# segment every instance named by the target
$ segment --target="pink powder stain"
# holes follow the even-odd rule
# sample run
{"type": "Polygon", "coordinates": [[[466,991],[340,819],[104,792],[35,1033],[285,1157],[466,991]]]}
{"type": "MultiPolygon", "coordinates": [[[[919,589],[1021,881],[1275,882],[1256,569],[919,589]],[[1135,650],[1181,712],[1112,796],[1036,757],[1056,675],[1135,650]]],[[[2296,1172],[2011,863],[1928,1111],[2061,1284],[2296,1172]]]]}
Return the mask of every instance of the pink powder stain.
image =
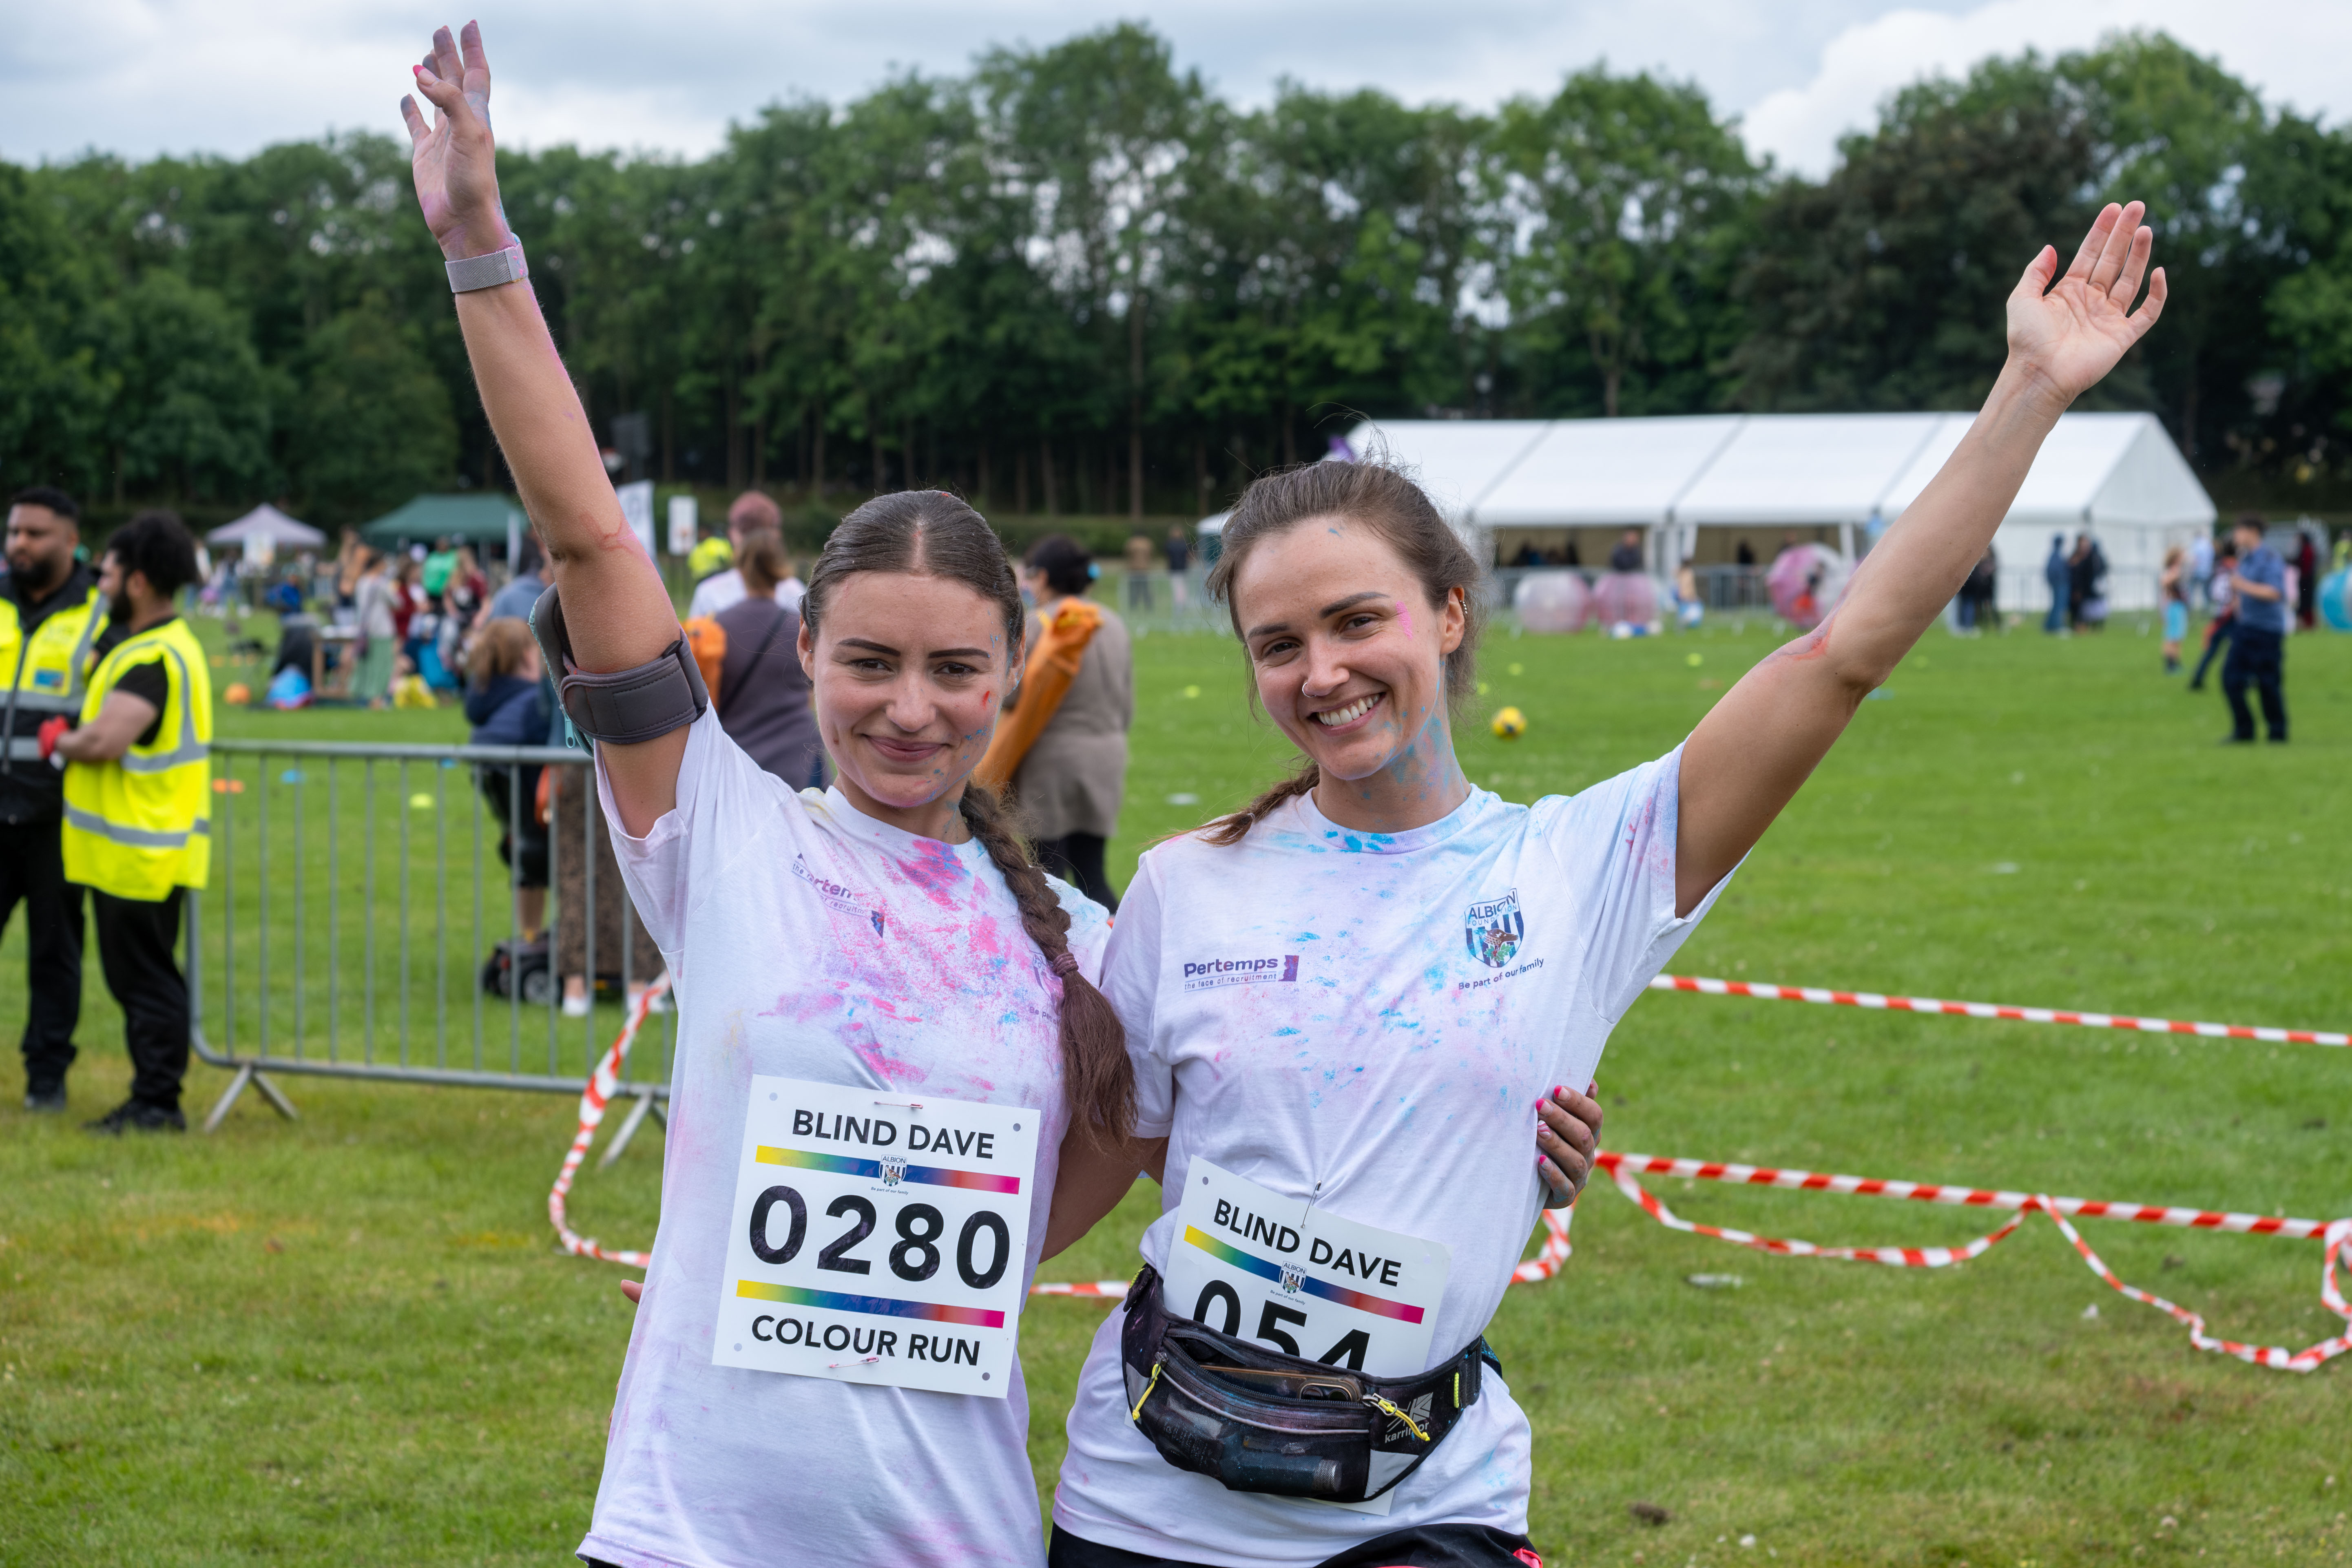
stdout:
{"type": "Polygon", "coordinates": [[[909,882],[942,906],[951,906],[959,884],[966,879],[965,869],[950,846],[936,841],[927,841],[917,847],[913,858],[898,860],[898,868],[909,882]]]}
{"type": "Polygon", "coordinates": [[[852,1054],[884,1080],[894,1085],[912,1085],[925,1083],[929,1076],[927,1070],[890,1053],[878,1044],[851,1044],[852,1054]]]}
{"type": "Polygon", "coordinates": [[[1412,635],[1412,622],[1409,607],[1404,603],[1400,601],[1396,605],[1404,634],[1410,639],[1412,635]]]}

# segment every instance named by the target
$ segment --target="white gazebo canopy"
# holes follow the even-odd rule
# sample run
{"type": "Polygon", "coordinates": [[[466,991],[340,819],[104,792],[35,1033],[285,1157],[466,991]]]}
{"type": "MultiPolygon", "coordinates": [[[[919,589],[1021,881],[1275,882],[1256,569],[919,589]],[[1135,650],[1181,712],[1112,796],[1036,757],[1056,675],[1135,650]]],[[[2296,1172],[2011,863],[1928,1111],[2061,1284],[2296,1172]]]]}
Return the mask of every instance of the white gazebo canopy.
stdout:
{"type": "Polygon", "coordinates": [[[209,531],[205,537],[210,544],[243,544],[257,539],[268,539],[276,548],[298,550],[320,548],[326,543],[326,533],[290,517],[266,502],[234,521],[209,531]]]}
{"type": "MultiPolygon", "coordinates": [[[[1893,521],[1921,493],[1972,424],[1972,414],[1759,415],[1547,421],[1406,421],[1357,426],[1347,444],[1360,458],[1383,454],[1413,470],[1447,515],[1505,554],[1516,541],[1554,542],[1585,529],[1643,529],[1656,570],[1701,551],[1701,529],[1752,537],[1752,553],[1766,561],[1790,531],[1833,542],[1851,558],[1866,547],[1865,525],[1893,521]]],[[[2065,415],[2042,449],[1996,539],[2004,608],[2037,609],[2047,603],[2041,571],[2053,531],[2089,530],[2100,539],[2115,573],[2109,596],[2118,609],[2151,605],[2163,549],[2209,531],[2217,515],[2211,500],[2153,415],[2080,413],[2065,415]]]]}

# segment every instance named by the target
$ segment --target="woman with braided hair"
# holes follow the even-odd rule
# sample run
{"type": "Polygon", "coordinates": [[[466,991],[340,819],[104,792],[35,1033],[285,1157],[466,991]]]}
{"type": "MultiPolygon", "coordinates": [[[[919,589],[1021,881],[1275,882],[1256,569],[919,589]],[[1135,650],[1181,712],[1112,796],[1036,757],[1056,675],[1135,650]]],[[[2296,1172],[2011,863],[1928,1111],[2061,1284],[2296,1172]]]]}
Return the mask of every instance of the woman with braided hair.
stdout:
{"type": "Polygon", "coordinates": [[[1019,1362],[1001,1335],[994,1363],[963,1360],[971,1325],[1006,1327],[1046,1246],[1046,1217],[1065,1149],[1117,1148],[1132,1121],[1132,1075],[1118,1021],[1092,983],[1108,931],[1104,911],[1035,868],[991,794],[969,784],[1019,667],[1024,607],[1002,543],[971,507],[936,491],[877,497],[841,522],[811,575],[796,645],[818,731],[838,774],[832,789],[795,792],[734,745],[700,694],[671,600],[624,521],[579,402],[526,282],[498,198],[488,117],[489,75],[477,27],[441,32],[415,79],[436,122],[405,101],[420,204],[445,254],[481,398],[552,567],[554,595],[533,616],[575,720],[595,735],[598,785],[627,888],[676,979],[680,1005],[658,1231],[611,1420],[605,1464],[583,1559],[621,1564],[873,1563],[1034,1566],[1044,1555],[1019,1362]],[[1034,1154],[995,1174],[969,1168],[1000,1152],[1012,1133],[1034,1142],[1034,1154]],[[942,1298],[953,1275],[1012,1309],[992,1312],[942,1298]],[[784,1092],[856,1112],[810,1116],[770,1106],[784,1092]],[[1025,1194],[1026,1209],[974,1207],[973,1194],[1025,1194]]]}

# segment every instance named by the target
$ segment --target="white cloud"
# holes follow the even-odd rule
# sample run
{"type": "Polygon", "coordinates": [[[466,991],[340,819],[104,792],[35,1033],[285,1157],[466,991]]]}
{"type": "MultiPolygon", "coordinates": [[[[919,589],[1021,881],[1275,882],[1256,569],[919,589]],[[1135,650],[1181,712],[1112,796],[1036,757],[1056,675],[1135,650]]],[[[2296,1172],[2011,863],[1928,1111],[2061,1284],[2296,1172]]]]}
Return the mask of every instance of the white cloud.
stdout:
{"type": "Polygon", "coordinates": [[[2167,32],[2194,50],[2219,58],[2227,68],[2263,89],[2267,101],[2338,119],[2352,111],[2352,79],[2340,68],[2352,44],[2352,6],[2246,0],[2223,7],[2203,0],[2082,0],[2058,6],[2042,0],[1997,0],[1957,16],[1901,8],[1849,27],[1829,41],[1809,82],[1769,93],[1747,114],[1745,127],[1751,149],[1772,153],[1783,166],[1818,176],[1832,165],[1839,136],[1874,124],[1878,106],[1895,90],[1933,73],[1959,78],[1973,63],[1993,55],[2014,56],[2031,45],[2046,55],[2093,47],[2107,33],[2137,29],[2167,32]]]}

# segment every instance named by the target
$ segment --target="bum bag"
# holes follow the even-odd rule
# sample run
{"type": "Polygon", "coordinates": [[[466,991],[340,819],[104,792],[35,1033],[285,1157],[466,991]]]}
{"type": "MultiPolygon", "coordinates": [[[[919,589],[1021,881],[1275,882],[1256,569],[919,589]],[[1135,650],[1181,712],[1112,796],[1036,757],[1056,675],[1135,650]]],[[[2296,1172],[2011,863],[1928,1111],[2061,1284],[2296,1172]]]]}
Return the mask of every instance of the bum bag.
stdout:
{"type": "Polygon", "coordinates": [[[1352,1503],[1380,1497],[1413,1472],[1480,1396],[1485,1366],[1501,1364],[1481,1337],[1432,1371],[1409,1378],[1378,1378],[1273,1351],[1167,1312],[1157,1270],[1146,1265],[1130,1286],[1122,1336],[1122,1361],[1131,1419],[1163,1458],[1179,1468],[1217,1479],[1227,1489],[1352,1503]]]}

